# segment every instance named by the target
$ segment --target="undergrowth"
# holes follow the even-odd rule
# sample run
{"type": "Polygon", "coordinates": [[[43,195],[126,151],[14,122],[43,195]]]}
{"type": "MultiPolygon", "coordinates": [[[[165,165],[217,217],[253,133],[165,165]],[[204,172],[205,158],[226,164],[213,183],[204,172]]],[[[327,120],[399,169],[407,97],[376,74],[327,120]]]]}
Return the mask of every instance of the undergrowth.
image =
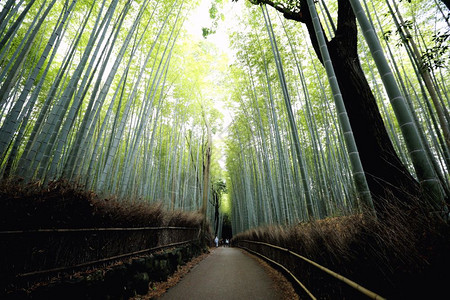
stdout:
{"type": "MultiPolygon", "coordinates": [[[[409,213],[391,206],[382,220],[362,215],[355,215],[330,218],[298,224],[290,227],[270,226],[253,229],[235,236],[233,242],[237,243],[241,240],[249,240],[265,242],[287,248],[355,281],[365,287],[386,297],[394,299],[431,299],[444,291],[449,281],[450,253],[450,228],[447,223],[433,215],[425,215],[417,212],[409,213]]],[[[265,247],[254,246],[273,259],[286,264],[292,272],[298,275],[306,286],[311,288],[324,299],[337,299],[338,295],[342,291],[332,279],[317,270],[285,253],[265,247]]]]}
{"type": "MultiPolygon", "coordinates": [[[[26,184],[19,180],[8,180],[0,183],[0,229],[2,236],[0,247],[0,291],[5,286],[22,286],[38,280],[47,280],[46,274],[21,278],[18,274],[34,273],[39,271],[63,268],[64,272],[71,272],[72,267],[157,247],[191,240],[199,238],[199,231],[204,223],[203,236],[212,241],[209,225],[199,212],[166,211],[161,203],[148,203],[141,200],[134,201],[111,198],[103,198],[91,191],[87,191],[81,186],[62,180],[56,181],[43,185],[38,182],[26,184]],[[97,231],[96,228],[168,227],[189,227],[195,230],[162,229],[158,230],[123,230],[97,231]],[[51,231],[32,232],[38,229],[79,229],[94,229],[92,230],[73,231],[67,234],[62,231],[51,231]]],[[[90,269],[89,265],[79,270],[90,269]]]]}
{"type": "Polygon", "coordinates": [[[37,182],[24,184],[18,179],[0,182],[0,230],[19,230],[51,228],[128,227],[171,226],[199,227],[202,221],[201,214],[194,212],[166,211],[161,203],[149,203],[142,201],[121,200],[114,198],[102,198],[93,192],[85,190],[82,186],[62,180],[50,182],[47,186],[37,182]]]}

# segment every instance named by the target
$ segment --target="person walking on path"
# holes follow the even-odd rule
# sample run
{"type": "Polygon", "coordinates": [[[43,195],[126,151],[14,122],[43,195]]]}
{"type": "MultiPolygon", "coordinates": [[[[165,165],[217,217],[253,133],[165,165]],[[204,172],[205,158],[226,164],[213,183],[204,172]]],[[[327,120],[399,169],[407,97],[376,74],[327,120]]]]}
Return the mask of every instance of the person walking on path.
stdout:
{"type": "Polygon", "coordinates": [[[219,240],[217,236],[216,236],[214,240],[215,242],[216,247],[217,249],[218,245],[219,240]]]}

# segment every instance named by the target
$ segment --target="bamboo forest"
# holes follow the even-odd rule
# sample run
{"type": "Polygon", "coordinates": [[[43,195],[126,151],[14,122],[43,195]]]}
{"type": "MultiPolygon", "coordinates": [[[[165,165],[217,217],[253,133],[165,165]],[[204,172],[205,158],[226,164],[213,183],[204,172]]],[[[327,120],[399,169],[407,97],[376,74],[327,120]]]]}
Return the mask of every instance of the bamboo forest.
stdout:
{"type": "MultiPolygon", "coordinates": [[[[158,299],[157,285],[188,262],[238,248],[270,262],[294,286],[292,294],[274,299],[362,299],[358,291],[373,299],[430,299],[444,291],[450,265],[450,86],[450,4],[448,0],[165,0],[0,0],[0,237],[1,299],[158,299]],[[106,289],[107,278],[117,278],[115,263],[128,264],[132,267],[142,260],[150,269],[130,275],[135,281],[114,282],[106,289]],[[333,273],[358,283],[339,282],[334,278],[326,279],[299,257],[303,256],[333,273]],[[60,289],[44,284],[50,278],[62,284],[60,289]],[[92,279],[93,269],[105,275],[100,279],[92,279]],[[81,280],[89,287],[80,289],[81,280]],[[73,276],[83,278],[74,283],[73,276]]],[[[216,299],[249,299],[232,286],[235,296],[216,299]]]]}

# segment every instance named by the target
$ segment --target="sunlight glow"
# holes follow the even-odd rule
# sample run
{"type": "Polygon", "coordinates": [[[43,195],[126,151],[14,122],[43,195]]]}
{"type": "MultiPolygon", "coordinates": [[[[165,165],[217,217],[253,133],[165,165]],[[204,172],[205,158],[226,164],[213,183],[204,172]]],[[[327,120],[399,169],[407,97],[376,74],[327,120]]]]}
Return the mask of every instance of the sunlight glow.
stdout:
{"type": "MultiPolygon", "coordinates": [[[[233,63],[235,55],[233,50],[230,47],[230,42],[228,36],[229,32],[237,28],[232,28],[233,24],[239,24],[237,20],[243,7],[243,1],[239,2],[225,2],[221,11],[225,16],[225,21],[219,21],[216,32],[207,36],[206,40],[214,45],[218,50],[219,55],[225,55],[229,61],[229,64],[233,63]]],[[[193,42],[205,39],[202,34],[202,27],[210,28],[213,21],[210,19],[209,10],[211,6],[211,0],[202,0],[199,6],[193,9],[189,17],[186,21],[184,26],[188,34],[192,36],[193,42]]],[[[228,128],[233,118],[231,112],[226,105],[221,99],[225,99],[224,95],[216,95],[214,101],[214,107],[223,114],[223,121],[222,128],[214,134],[213,142],[220,152],[218,161],[221,168],[225,171],[225,163],[226,159],[224,142],[227,136],[228,128]]],[[[216,92],[220,93],[219,88],[216,92]]],[[[215,72],[212,70],[211,75],[215,72]]]]}

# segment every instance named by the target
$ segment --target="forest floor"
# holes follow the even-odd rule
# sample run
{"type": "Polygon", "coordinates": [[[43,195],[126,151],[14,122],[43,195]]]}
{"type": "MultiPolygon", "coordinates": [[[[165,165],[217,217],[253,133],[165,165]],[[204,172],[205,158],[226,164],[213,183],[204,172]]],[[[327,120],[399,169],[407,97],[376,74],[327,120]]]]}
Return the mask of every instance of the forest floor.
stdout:
{"type": "Polygon", "coordinates": [[[154,284],[151,290],[147,295],[141,296],[137,296],[132,300],[165,299],[276,299],[294,300],[299,298],[290,282],[279,272],[260,259],[237,248],[220,247],[211,249],[211,253],[201,255],[182,267],[166,281],[154,284]]]}

